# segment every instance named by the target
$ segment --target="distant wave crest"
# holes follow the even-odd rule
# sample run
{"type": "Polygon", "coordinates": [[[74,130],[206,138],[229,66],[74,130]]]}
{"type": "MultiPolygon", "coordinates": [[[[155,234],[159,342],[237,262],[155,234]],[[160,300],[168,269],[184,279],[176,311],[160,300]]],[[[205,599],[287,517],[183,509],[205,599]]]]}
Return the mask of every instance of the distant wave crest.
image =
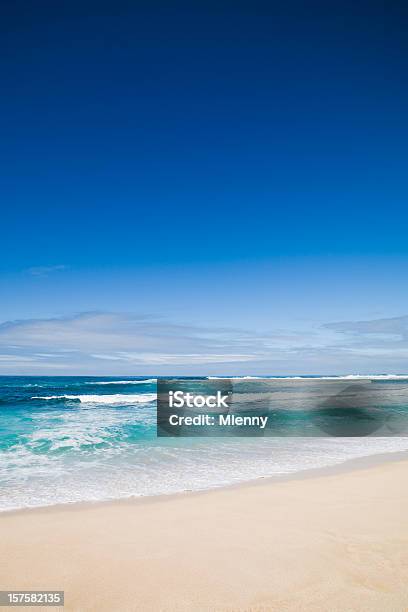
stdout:
{"type": "Polygon", "coordinates": [[[133,384],[134,385],[155,383],[157,379],[153,378],[152,379],[136,380],[123,380],[101,381],[93,381],[88,384],[97,385],[109,385],[114,384],[129,385],[133,384]]]}
{"type": "Polygon", "coordinates": [[[278,377],[268,376],[254,376],[226,377],[207,376],[208,380],[226,379],[233,380],[269,380],[346,380],[408,380],[408,375],[387,374],[375,375],[371,375],[349,374],[350,375],[327,376],[282,376],[278,377]]]}
{"type": "Polygon", "coordinates": [[[100,404],[126,404],[147,403],[156,400],[156,393],[147,393],[145,394],[122,394],[100,395],[64,395],[42,396],[35,396],[30,399],[37,400],[73,400],[81,403],[100,404]]]}

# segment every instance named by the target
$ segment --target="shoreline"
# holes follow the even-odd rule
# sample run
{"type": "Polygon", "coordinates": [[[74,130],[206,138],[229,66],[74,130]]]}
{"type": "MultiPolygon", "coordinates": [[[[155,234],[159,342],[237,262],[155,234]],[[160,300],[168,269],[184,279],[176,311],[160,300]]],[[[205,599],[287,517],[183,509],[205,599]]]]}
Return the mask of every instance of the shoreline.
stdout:
{"type": "Polygon", "coordinates": [[[247,480],[196,490],[182,490],[177,492],[148,495],[138,495],[108,499],[94,500],[86,500],[74,502],[50,504],[5,510],[0,510],[0,521],[3,516],[50,512],[57,510],[77,511],[86,509],[110,506],[120,504],[130,504],[159,503],[166,500],[177,499],[181,497],[199,496],[215,492],[233,490],[261,485],[305,480],[369,469],[385,464],[408,460],[408,450],[406,451],[393,451],[352,458],[335,464],[305,469],[290,473],[267,476],[261,476],[247,480]]]}

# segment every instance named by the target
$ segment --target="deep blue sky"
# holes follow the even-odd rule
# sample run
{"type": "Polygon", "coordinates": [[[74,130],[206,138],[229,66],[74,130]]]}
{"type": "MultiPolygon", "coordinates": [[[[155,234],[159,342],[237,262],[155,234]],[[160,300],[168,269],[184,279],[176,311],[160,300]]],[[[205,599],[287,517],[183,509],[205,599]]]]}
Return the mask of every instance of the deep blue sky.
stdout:
{"type": "Polygon", "coordinates": [[[0,321],[68,316],[91,310],[139,313],[169,317],[180,323],[227,325],[266,330],[304,319],[323,324],[341,320],[403,315],[408,310],[402,280],[407,270],[408,52],[408,7],[401,2],[162,2],[39,2],[14,0],[2,3],[0,14],[0,68],[3,86],[0,101],[1,224],[0,263],[3,296],[0,307],[0,321]],[[178,301],[171,293],[178,286],[178,301]]]}

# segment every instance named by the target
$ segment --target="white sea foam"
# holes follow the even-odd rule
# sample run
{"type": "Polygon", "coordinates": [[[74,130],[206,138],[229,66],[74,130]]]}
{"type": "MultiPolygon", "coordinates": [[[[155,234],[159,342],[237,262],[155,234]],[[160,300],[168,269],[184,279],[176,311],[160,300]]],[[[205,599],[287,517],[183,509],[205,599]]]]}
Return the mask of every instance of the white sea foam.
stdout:
{"type": "MultiPolygon", "coordinates": [[[[26,433],[25,440],[26,448],[32,452],[35,464],[38,455],[44,452],[44,444],[48,454],[62,449],[70,451],[72,459],[80,464],[84,459],[90,459],[89,452],[96,461],[97,453],[96,446],[103,444],[103,454],[105,458],[113,454],[121,456],[122,450],[122,442],[127,440],[127,427],[141,427],[146,428],[154,426],[156,413],[151,403],[146,403],[135,410],[133,405],[120,406],[109,404],[97,406],[89,405],[91,409],[79,410],[60,410],[57,405],[54,409],[32,413],[33,430],[26,433]]],[[[0,475],[2,465],[0,457],[0,475]]]]}
{"type": "Polygon", "coordinates": [[[65,399],[77,401],[82,403],[99,404],[126,404],[145,403],[155,401],[157,397],[156,393],[148,393],[144,394],[122,394],[100,395],[66,395],[40,396],[34,396],[30,399],[37,400],[61,400],[65,399]]]}
{"type": "Polygon", "coordinates": [[[340,464],[348,460],[371,455],[408,450],[408,438],[322,439],[311,438],[283,439],[273,439],[253,440],[246,439],[224,440],[181,440],[151,441],[141,445],[121,443],[89,455],[82,452],[67,456],[55,453],[52,458],[40,456],[26,449],[13,460],[12,453],[8,452],[7,463],[13,462],[16,468],[11,473],[6,469],[2,475],[8,486],[0,489],[0,511],[28,507],[52,505],[58,503],[70,503],[175,493],[188,490],[201,490],[210,489],[263,477],[288,475],[304,470],[340,464]]]}

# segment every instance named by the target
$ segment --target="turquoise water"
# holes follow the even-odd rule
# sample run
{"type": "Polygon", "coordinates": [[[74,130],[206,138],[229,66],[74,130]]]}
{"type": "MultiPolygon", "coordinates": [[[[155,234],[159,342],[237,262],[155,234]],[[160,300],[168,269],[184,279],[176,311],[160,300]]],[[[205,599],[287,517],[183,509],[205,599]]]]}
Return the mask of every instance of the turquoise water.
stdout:
{"type": "MultiPolygon", "coordinates": [[[[303,438],[226,439],[156,438],[156,380],[147,378],[69,377],[0,377],[0,510],[56,504],[162,494],[210,488],[266,476],[288,474],[304,469],[340,463],[348,459],[379,453],[408,450],[408,439],[403,437],[350,439],[340,438],[327,439],[303,438]]],[[[387,394],[393,394],[398,409],[405,410],[408,393],[408,381],[386,380],[377,384],[387,385],[387,394]]]]}

